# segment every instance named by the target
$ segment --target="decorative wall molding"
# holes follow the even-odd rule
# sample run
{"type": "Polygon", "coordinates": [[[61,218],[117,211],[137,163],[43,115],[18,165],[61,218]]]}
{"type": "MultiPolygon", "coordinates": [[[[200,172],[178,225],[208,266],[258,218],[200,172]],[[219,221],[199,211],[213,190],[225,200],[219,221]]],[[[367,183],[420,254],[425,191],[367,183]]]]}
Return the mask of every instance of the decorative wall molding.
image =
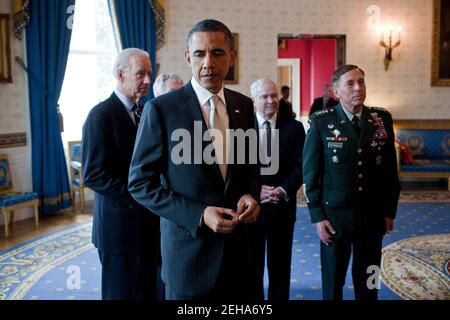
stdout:
{"type": "Polygon", "coordinates": [[[23,147],[22,146],[27,146],[27,139],[26,132],[21,132],[17,133],[14,133],[0,134],[0,148],[23,147]]]}

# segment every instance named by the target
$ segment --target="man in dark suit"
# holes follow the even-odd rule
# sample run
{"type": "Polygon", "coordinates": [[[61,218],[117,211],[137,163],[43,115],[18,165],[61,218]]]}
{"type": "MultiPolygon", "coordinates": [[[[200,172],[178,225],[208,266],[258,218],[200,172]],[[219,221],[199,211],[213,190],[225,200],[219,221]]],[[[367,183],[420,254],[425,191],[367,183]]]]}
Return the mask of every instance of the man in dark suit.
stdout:
{"type": "Polygon", "coordinates": [[[340,103],[333,98],[332,87],[328,84],[327,83],[324,87],[324,92],[322,97],[315,98],[310,110],[309,116],[310,116],[315,112],[326,109],[331,108],[337,105],[338,103],[340,103]]]}
{"type": "Polygon", "coordinates": [[[316,229],[321,241],[321,254],[323,298],[329,300],[341,300],[343,287],[350,258],[353,251],[352,274],[356,300],[376,300],[378,292],[377,288],[383,235],[392,231],[400,190],[397,171],[392,118],[389,112],[381,108],[368,107],[363,104],[366,96],[364,73],[360,68],[354,65],[344,65],[336,70],[332,77],[335,95],[339,98],[340,104],[334,108],[317,112],[310,117],[311,126],[305,141],[303,164],[305,197],[309,208],[312,223],[316,223],[316,229]]]}
{"type": "Polygon", "coordinates": [[[281,87],[281,93],[282,97],[279,101],[279,109],[278,114],[279,114],[286,118],[295,118],[296,116],[295,112],[293,110],[292,103],[288,100],[290,95],[290,88],[285,85],[281,87]]]}
{"type": "MultiPolygon", "coordinates": [[[[261,177],[262,189],[260,196],[261,206],[260,215],[256,223],[251,226],[254,261],[254,273],[256,281],[256,299],[264,300],[263,284],[266,250],[267,243],[267,262],[269,282],[268,300],[288,300],[289,296],[293,235],[296,216],[296,194],[302,183],[302,155],[305,136],[305,131],[301,123],[289,117],[287,118],[277,113],[278,109],[278,101],[277,86],[269,79],[259,79],[251,85],[251,93],[256,111],[256,124],[260,134],[260,146],[264,155],[268,155],[268,160],[272,157],[278,157],[278,171],[274,174],[267,175],[262,171],[261,177]],[[271,138],[278,139],[277,143],[267,142],[271,138]],[[277,151],[272,147],[278,145],[277,151]]],[[[270,161],[261,161],[266,164],[270,161]]]]}
{"type": "Polygon", "coordinates": [[[85,185],[94,190],[93,229],[93,243],[97,247],[102,267],[102,296],[103,300],[130,299],[155,299],[156,289],[157,267],[160,262],[159,235],[159,217],[151,213],[134,200],[128,190],[128,174],[141,112],[138,100],[146,96],[151,82],[151,64],[148,54],[141,49],[129,48],[119,53],[114,68],[117,84],[115,91],[110,97],[96,106],[90,111],[83,128],[82,159],[85,185]]]}
{"type": "Polygon", "coordinates": [[[155,98],[146,105],[138,133],[129,176],[129,189],[135,199],[149,209],[161,216],[162,277],[166,286],[166,298],[172,300],[227,299],[245,299],[249,297],[249,281],[250,267],[247,223],[254,222],[259,214],[258,198],[260,190],[258,166],[248,160],[250,143],[234,144],[233,150],[229,143],[222,144],[225,129],[254,129],[254,117],[251,99],[239,93],[223,88],[223,81],[236,56],[232,43],[231,32],[224,24],[216,20],[204,20],[197,23],[189,33],[185,55],[193,75],[192,79],[182,88],[155,98]],[[234,161],[222,161],[229,155],[234,151],[234,161]]]}

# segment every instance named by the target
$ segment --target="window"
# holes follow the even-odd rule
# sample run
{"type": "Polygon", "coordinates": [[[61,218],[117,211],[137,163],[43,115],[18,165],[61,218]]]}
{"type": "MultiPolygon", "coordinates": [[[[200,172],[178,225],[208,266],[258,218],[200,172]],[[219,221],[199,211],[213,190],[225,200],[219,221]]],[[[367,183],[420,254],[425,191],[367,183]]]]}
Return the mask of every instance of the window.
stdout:
{"type": "Polygon", "coordinates": [[[75,8],[71,42],[66,71],[61,94],[59,101],[60,109],[64,119],[64,132],[62,133],[63,145],[67,147],[67,141],[76,140],[81,140],[83,124],[90,110],[101,101],[109,97],[115,87],[115,79],[112,72],[115,59],[118,52],[115,41],[112,25],[112,20],[109,12],[107,0],[77,0],[75,8]]]}

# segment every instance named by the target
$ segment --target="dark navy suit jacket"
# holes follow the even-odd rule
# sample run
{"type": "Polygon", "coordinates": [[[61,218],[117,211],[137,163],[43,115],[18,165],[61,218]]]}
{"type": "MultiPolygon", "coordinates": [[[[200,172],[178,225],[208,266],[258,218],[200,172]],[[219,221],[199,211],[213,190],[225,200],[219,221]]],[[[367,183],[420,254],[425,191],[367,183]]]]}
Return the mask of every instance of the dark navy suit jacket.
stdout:
{"type": "Polygon", "coordinates": [[[315,98],[311,107],[309,115],[310,116],[314,113],[323,109],[325,109],[331,108],[337,105],[339,102],[334,99],[330,97],[329,98],[325,107],[326,108],[323,107],[323,103],[324,99],[322,95],[321,97],[315,98]]]}
{"type": "Polygon", "coordinates": [[[301,187],[303,178],[302,169],[302,161],[303,147],[305,139],[305,132],[302,123],[291,118],[278,114],[276,124],[276,128],[279,134],[279,148],[277,156],[279,156],[279,169],[277,173],[273,175],[261,175],[261,184],[276,187],[281,186],[287,193],[289,201],[281,200],[278,204],[262,205],[262,208],[266,210],[283,211],[292,216],[293,221],[295,221],[296,215],[296,198],[297,190],[301,187]]]}
{"type": "MultiPolygon", "coordinates": [[[[242,195],[249,194],[258,200],[260,190],[258,165],[242,164],[234,164],[228,165],[226,182],[222,178],[218,164],[207,165],[202,159],[202,152],[211,142],[200,142],[207,127],[196,95],[190,82],[183,87],[175,91],[158,97],[147,103],[143,111],[130,170],[129,189],[136,200],[149,209],[161,216],[162,277],[167,287],[174,293],[186,296],[194,296],[207,293],[213,288],[218,277],[223,255],[225,238],[238,237],[242,240],[236,250],[236,257],[246,257],[249,249],[246,238],[247,224],[239,224],[230,235],[215,233],[205,225],[199,226],[204,209],[208,206],[218,206],[234,209],[242,195]],[[192,140],[186,140],[188,146],[193,148],[187,156],[192,163],[197,155],[201,160],[199,164],[182,163],[178,164],[173,161],[173,152],[178,155],[177,147],[182,139],[175,134],[189,134],[192,140]],[[201,125],[200,136],[194,136],[195,125],[201,125]]],[[[253,105],[251,99],[239,93],[226,89],[224,93],[229,117],[229,129],[245,129],[254,128],[253,105]]],[[[248,261],[242,261],[242,270],[235,270],[240,273],[248,272],[248,261]]]]}
{"type": "Polygon", "coordinates": [[[109,254],[136,255],[144,254],[153,256],[157,259],[159,255],[159,217],[153,214],[136,202],[128,191],[128,175],[137,129],[127,112],[125,107],[114,93],[110,97],[96,106],[90,111],[83,128],[82,159],[85,185],[94,190],[93,227],[93,243],[99,250],[109,254]]]}

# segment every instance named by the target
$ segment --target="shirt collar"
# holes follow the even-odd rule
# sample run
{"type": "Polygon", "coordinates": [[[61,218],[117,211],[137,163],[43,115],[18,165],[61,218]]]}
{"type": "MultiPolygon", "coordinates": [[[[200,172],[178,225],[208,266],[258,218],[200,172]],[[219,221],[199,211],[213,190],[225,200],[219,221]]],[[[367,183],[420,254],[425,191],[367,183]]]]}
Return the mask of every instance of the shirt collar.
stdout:
{"type": "Polygon", "coordinates": [[[266,120],[259,112],[256,112],[256,116],[258,124],[258,128],[264,128],[263,124],[264,124],[265,121],[269,121],[272,129],[274,129],[276,124],[277,114],[278,113],[274,113],[274,115],[270,118],[266,120]]]}
{"type": "Polygon", "coordinates": [[[134,102],[122,93],[117,89],[115,89],[114,92],[119,99],[122,103],[130,112],[134,105],[134,102]]]}
{"type": "MultiPolygon", "coordinates": [[[[192,77],[191,82],[194,91],[196,95],[200,105],[201,106],[205,105],[214,94],[209,91],[203,87],[198,83],[194,77],[192,77]]],[[[222,84],[222,87],[218,93],[215,95],[219,96],[222,101],[223,105],[227,106],[226,105],[224,94],[224,88],[222,84]]]]}
{"type": "Polygon", "coordinates": [[[352,121],[354,116],[357,116],[361,121],[362,112],[363,108],[360,109],[362,110],[354,115],[346,110],[345,107],[341,105],[343,110],[350,122],[352,121]]]}

